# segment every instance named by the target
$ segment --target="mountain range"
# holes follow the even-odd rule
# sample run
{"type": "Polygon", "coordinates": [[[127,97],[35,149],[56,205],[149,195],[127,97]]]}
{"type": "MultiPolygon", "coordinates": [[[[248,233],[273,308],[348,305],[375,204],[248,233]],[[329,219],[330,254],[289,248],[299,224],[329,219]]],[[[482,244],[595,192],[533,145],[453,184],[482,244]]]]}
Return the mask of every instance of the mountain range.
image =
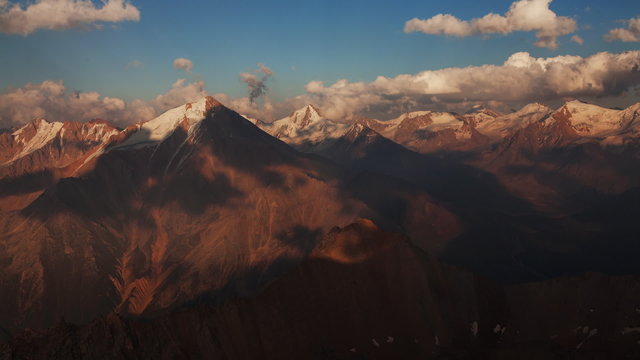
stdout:
{"type": "Polygon", "coordinates": [[[209,96],[123,129],[100,120],[81,123],[35,120],[19,128],[0,132],[0,299],[0,335],[9,341],[0,346],[0,358],[96,358],[116,348],[122,358],[313,358],[509,358],[532,353],[531,358],[585,358],[615,351],[619,358],[637,358],[640,337],[637,303],[640,246],[636,243],[640,210],[640,103],[619,111],[577,101],[568,102],[555,110],[536,103],[506,115],[479,106],[464,114],[427,111],[412,112],[384,121],[356,116],[339,121],[329,119],[310,104],[273,123],[244,117],[209,96]]]}

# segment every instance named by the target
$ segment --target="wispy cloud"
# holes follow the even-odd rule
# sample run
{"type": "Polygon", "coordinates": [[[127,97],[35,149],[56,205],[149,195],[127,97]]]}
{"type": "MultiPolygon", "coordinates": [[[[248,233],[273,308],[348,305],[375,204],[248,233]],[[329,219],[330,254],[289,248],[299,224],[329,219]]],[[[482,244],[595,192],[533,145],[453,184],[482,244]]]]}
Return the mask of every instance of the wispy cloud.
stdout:
{"type": "Polygon", "coordinates": [[[640,17],[630,19],[623,22],[627,23],[627,28],[615,28],[611,30],[605,35],[605,39],[608,41],[638,42],[640,42],[640,17]]]}
{"type": "Polygon", "coordinates": [[[249,100],[253,103],[257,99],[267,93],[268,88],[266,83],[269,78],[273,76],[273,71],[262,63],[258,63],[258,68],[252,72],[244,72],[239,74],[240,79],[246,84],[249,92],[249,100]]]}
{"type": "Polygon", "coordinates": [[[469,20],[462,20],[450,14],[438,14],[428,19],[413,18],[405,23],[404,31],[408,33],[413,32],[421,32],[434,35],[445,35],[461,37],[482,34],[507,34],[517,31],[534,31],[537,39],[536,46],[554,49],[558,48],[557,37],[575,32],[577,25],[574,19],[563,16],[559,16],[548,7],[552,0],[522,0],[512,3],[507,13],[503,15],[490,13],[482,17],[469,20]]]}
{"type": "Polygon", "coordinates": [[[581,37],[577,35],[573,35],[570,40],[580,45],[583,45],[584,43],[584,39],[581,37]]]}
{"type": "Polygon", "coordinates": [[[102,1],[102,7],[98,8],[91,0],[38,0],[25,6],[5,0],[0,0],[0,32],[12,34],[28,35],[40,29],[61,30],[72,28],[101,28],[100,22],[140,21],[140,11],[126,0],[108,0],[102,1]]]}
{"type": "Polygon", "coordinates": [[[126,68],[138,68],[143,66],[144,64],[139,60],[135,59],[126,64],[126,68]]]}

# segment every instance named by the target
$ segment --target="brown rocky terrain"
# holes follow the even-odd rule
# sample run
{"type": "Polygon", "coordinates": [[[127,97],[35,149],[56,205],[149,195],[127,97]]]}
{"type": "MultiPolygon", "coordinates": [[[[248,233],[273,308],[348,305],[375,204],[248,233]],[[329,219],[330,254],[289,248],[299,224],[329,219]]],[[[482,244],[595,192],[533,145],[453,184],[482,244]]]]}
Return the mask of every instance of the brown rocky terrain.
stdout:
{"type": "Polygon", "coordinates": [[[12,132],[6,132],[0,135],[0,211],[17,210],[22,209],[39,196],[47,187],[52,185],[60,179],[71,175],[77,167],[82,165],[82,159],[97,151],[108,142],[110,138],[120,131],[106,121],[96,120],[84,123],[78,122],[57,122],[51,123],[43,119],[37,119],[12,132]]]}
{"type": "Polygon", "coordinates": [[[112,358],[267,359],[297,358],[314,359],[512,359],[517,358],[540,359],[633,359],[640,355],[637,300],[640,293],[638,277],[611,277],[595,274],[536,283],[504,286],[442,264],[416,247],[403,235],[382,231],[369,220],[360,220],[343,228],[335,228],[318,243],[307,258],[255,296],[238,298],[217,306],[202,302],[150,320],[127,318],[114,313],[78,327],[63,320],[47,331],[25,331],[0,348],[0,359],[34,358],[61,359],[73,358],[94,359],[112,358]]]}

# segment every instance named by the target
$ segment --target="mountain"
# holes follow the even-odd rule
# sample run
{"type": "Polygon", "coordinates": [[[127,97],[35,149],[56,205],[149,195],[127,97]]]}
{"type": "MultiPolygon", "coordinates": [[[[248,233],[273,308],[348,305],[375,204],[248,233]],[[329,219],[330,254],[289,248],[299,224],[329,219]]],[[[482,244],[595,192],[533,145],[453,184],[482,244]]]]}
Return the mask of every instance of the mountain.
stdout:
{"type": "Polygon", "coordinates": [[[322,143],[326,142],[341,136],[348,126],[348,125],[330,120],[322,116],[316,108],[312,105],[308,105],[293,112],[288,116],[276,121],[272,123],[267,123],[255,121],[254,123],[262,129],[273,136],[303,151],[307,151],[322,143]]]}
{"type": "Polygon", "coordinates": [[[326,119],[311,105],[271,124],[241,116],[209,96],[168,111],[154,119],[118,129],[105,122],[59,123],[36,120],[19,129],[0,132],[0,323],[0,338],[10,338],[0,349],[0,357],[99,357],[113,347],[127,358],[153,357],[298,358],[508,358],[588,358],[604,352],[635,359],[637,318],[638,231],[640,211],[639,124],[640,104],[619,111],[571,101],[555,110],[534,103],[508,115],[478,107],[467,113],[410,112],[387,122],[355,116],[342,123],[326,119]]]}
{"type": "Polygon", "coordinates": [[[61,178],[72,174],[78,166],[82,166],[82,159],[95,153],[105,146],[112,136],[117,135],[121,131],[107,122],[100,120],[96,120],[88,122],[49,122],[43,119],[37,119],[14,131],[0,134],[0,192],[0,211],[14,210],[23,208],[40,195],[45,188],[51,185],[61,178]]]}
{"type": "Polygon", "coordinates": [[[601,195],[620,193],[640,185],[637,163],[637,127],[640,103],[625,110],[612,110],[573,100],[541,117],[545,111],[535,111],[530,121],[498,142],[494,151],[487,154],[477,165],[497,175],[511,191],[542,209],[554,212],[572,212],[601,195]]]}
{"type": "Polygon", "coordinates": [[[459,269],[442,264],[417,248],[404,235],[382,231],[369,220],[361,219],[352,224],[333,229],[317,243],[306,259],[254,296],[233,299],[219,306],[199,304],[148,320],[130,319],[113,313],[81,326],[73,325],[63,320],[47,331],[25,331],[0,348],[0,358],[100,358],[107,354],[112,358],[179,358],[280,359],[284,358],[353,359],[365,358],[447,359],[593,359],[605,356],[620,359],[638,358],[639,320],[636,300],[640,292],[639,279],[633,276],[611,277],[595,274],[538,283],[509,285],[497,284],[459,269]]]}
{"type": "Polygon", "coordinates": [[[335,226],[347,224],[360,217],[372,218],[387,228],[398,229],[412,236],[415,243],[426,248],[453,236],[448,224],[455,222],[455,215],[438,205],[422,190],[398,186],[398,180],[374,174],[350,171],[321,158],[303,154],[257,128],[243,117],[209,97],[171,110],[156,119],[133,125],[114,135],[100,150],[86,156],[72,174],[48,186],[36,199],[23,209],[5,213],[0,219],[0,303],[0,323],[9,330],[50,325],[63,316],[70,321],[82,323],[113,310],[125,315],[152,316],[196,301],[219,302],[232,295],[253,293],[307,256],[321,236],[335,226]]]}
{"type": "Polygon", "coordinates": [[[483,145],[487,140],[473,128],[473,124],[468,121],[471,117],[466,118],[453,113],[448,113],[425,111],[419,111],[404,114],[392,120],[383,121],[361,118],[357,120],[360,124],[369,127],[384,136],[412,150],[422,153],[428,153],[440,151],[462,151],[483,145]]]}

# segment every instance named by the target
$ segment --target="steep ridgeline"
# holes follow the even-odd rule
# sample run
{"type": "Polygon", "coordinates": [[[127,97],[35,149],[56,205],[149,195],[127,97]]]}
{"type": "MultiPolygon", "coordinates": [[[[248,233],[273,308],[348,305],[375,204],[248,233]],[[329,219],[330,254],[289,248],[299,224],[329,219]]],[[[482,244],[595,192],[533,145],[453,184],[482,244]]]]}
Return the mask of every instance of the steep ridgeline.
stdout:
{"type": "Polygon", "coordinates": [[[359,217],[368,217],[385,226],[405,232],[420,246],[429,248],[455,237],[460,226],[456,216],[434,203],[424,191],[388,177],[348,171],[316,156],[304,155],[264,132],[211,97],[172,109],[155,119],[130,126],[112,137],[106,145],[78,160],[72,175],[53,184],[23,210],[3,214],[0,218],[0,326],[11,331],[26,327],[49,326],[61,317],[73,322],[83,322],[114,310],[124,314],[149,316],[196,301],[219,302],[231,295],[252,293],[306,256],[323,234],[333,227],[347,224],[359,217]]]}
{"type": "Polygon", "coordinates": [[[637,301],[640,291],[638,277],[608,277],[596,274],[520,285],[499,285],[461,270],[443,265],[414,246],[402,235],[383,231],[367,220],[360,220],[353,224],[332,230],[316,244],[309,257],[255,296],[236,299],[215,307],[200,304],[149,320],[139,321],[112,314],[82,326],[76,326],[62,321],[49,330],[24,332],[0,347],[0,359],[39,359],[102,358],[107,354],[114,359],[148,358],[271,359],[542,359],[634,359],[640,357],[640,318],[637,301]]]}
{"type": "Polygon", "coordinates": [[[12,132],[0,133],[0,212],[10,210],[22,209],[37,197],[46,187],[51,185],[62,177],[69,176],[81,163],[84,158],[104,147],[111,137],[117,134],[119,130],[107,122],[99,120],[84,123],[80,122],[49,122],[43,119],[37,119],[12,132]]]}

